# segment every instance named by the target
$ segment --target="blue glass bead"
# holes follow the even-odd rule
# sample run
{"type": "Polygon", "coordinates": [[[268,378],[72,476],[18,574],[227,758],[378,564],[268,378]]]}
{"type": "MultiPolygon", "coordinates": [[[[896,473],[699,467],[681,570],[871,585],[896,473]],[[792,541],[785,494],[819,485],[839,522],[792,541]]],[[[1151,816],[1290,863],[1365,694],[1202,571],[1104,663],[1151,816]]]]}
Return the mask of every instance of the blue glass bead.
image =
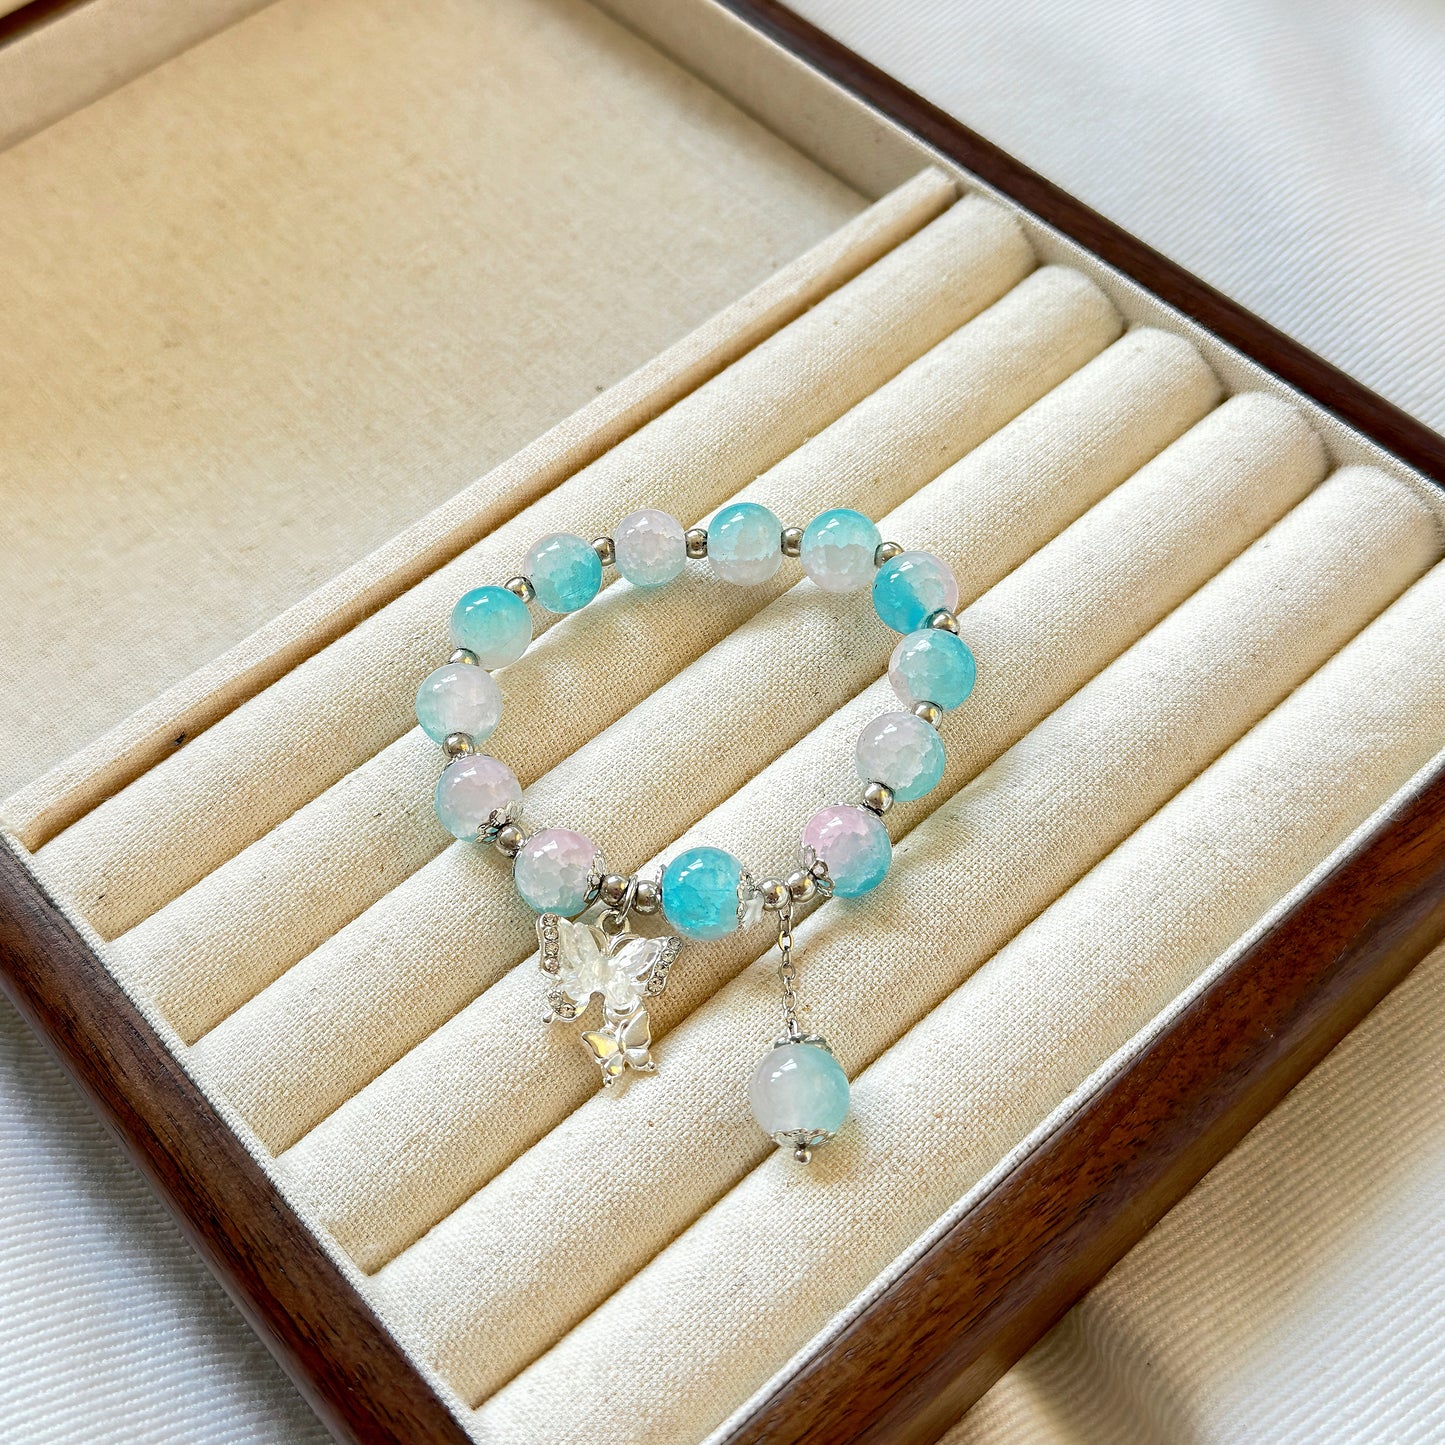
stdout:
{"type": "Polygon", "coordinates": [[[944,744],[935,727],[910,712],[893,711],[874,718],[860,733],[855,752],[857,772],[862,782],[882,782],[891,790],[896,801],[910,801],[926,795],[941,779],[945,764],[944,744]]]}
{"type": "Polygon", "coordinates": [[[838,1132],[848,1112],[850,1090],[846,1073],[831,1051],[818,1043],[802,1042],[778,1045],[757,1065],[749,1085],[750,1107],[760,1126],[770,1137],[796,1135],[829,1136],[838,1132]]]}
{"type": "Polygon", "coordinates": [[[895,632],[908,633],[923,627],[931,613],[940,610],[956,611],[959,595],[957,582],[950,568],[933,553],[907,550],[878,568],[873,581],[873,599],[876,612],[882,621],[895,632]]]}
{"type": "Polygon", "coordinates": [[[666,866],[662,879],[662,905],[666,918],[679,933],[691,939],[706,940],[721,938],[739,927],[737,891],[741,877],[741,863],[725,850],[709,847],[694,847],[681,852],[666,866]]]}
{"type": "Polygon", "coordinates": [[[772,577],[781,563],[781,522],[770,509],[755,503],[736,503],[722,509],[713,518],[707,528],[707,550],[710,567],[721,580],[738,585],[756,585],[772,577]]]}
{"type": "Polygon", "coordinates": [[[482,668],[491,669],[503,667],[521,657],[530,643],[532,635],[531,617],[526,605],[517,596],[500,586],[490,585],[468,591],[455,604],[450,621],[450,633],[454,645],[474,652],[482,668]]]}
{"type": "Polygon", "coordinates": [[[432,740],[441,743],[450,733],[466,733],[475,744],[483,741],[493,732],[501,717],[503,703],[499,686],[484,668],[466,663],[448,663],[428,675],[419,686],[416,698],[416,716],[421,727],[432,740]]]}
{"type": "Polygon", "coordinates": [[[972,653],[957,635],[939,629],[924,629],[905,636],[895,649],[890,662],[890,679],[899,698],[907,705],[928,701],[946,710],[959,706],[970,694],[975,684],[976,666],[972,653]]]}
{"type": "Polygon", "coordinates": [[[855,897],[867,892],[881,883],[891,862],[892,850],[889,834],[878,816],[866,808],[844,805],[827,805],[816,813],[804,827],[802,842],[826,865],[834,893],[841,897],[855,897]]]}
{"type": "Polygon", "coordinates": [[[848,592],[860,590],[869,585],[875,574],[874,557],[882,535],[871,519],[856,510],[839,508],[825,511],[811,521],[803,532],[800,556],[804,571],[817,586],[829,592],[848,592]]]}
{"type": "Polygon", "coordinates": [[[544,536],[532,546],[527,555],[527,573],[535,590],[537,602],[553,613],[570,613],[583,607],[596,596],[601,587],[602,563],[596,552],[587,540],[576,534],[558,534],[544,536]]]}

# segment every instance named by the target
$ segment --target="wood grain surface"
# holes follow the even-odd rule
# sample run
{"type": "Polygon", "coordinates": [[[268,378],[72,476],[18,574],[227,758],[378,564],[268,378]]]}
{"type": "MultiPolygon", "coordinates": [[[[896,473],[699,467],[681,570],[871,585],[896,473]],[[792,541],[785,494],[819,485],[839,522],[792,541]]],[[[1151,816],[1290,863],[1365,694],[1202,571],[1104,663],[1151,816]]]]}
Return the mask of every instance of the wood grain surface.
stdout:
{"type": "Polygon", "coordinates": [[[196,1086],[142,1015],[9,847],[0,846],[0,984],[107,1122],[243,1313],[338,1439],[362,1442],[464,1442],[467,1437],[442,1401],[414,1368],[348,1279],[312,1236],[238,1137],[196,1086]]]}

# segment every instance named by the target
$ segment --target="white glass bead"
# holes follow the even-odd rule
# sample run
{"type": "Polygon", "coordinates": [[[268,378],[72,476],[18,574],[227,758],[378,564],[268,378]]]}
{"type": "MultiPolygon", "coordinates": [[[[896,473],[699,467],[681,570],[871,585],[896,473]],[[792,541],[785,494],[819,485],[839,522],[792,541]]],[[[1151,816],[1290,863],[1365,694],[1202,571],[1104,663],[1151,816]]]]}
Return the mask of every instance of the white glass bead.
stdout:
{"type": "Polygon", "coordinates": [[[510,803],[521,800],[520,785],[509,767],[497,759],[484,754],[473,754],[457,758],[443,770],[435,791],[435,809],[440,822],[454,837],[472,840],[494,811],[503,810],[510,803]]]}
{"type": "Polygon", "coordinates": [[[670,582],[682,572],[686,559],[685,530],[677,519],[660,510],[644,509],[629,514],[618,524],[613,537],[616,569],[623,578],[637,587],[656,587],[670,582]]]}
{"type": "Polygon", "coordinates": [[[460,663],[448,663],[427,676],[419,686],[416,701],[416,714],[420,725],[432,740],[441,743],[449,734],[461,732],[468,735],[478,745],[494,731],[501,717],[503,704],[500,689],[489,673],[479,666],[460,663]]]}
{"type": "Polygon", "coordinates": [[[852,509],[838,508],[823,512],[809,523],[802,536],[801,557],[803,568],[815,585],[829,592],[851,592],[871,586],[875,573],[875,554],[881,538],[878,527],[866,516],[852,509]]]}
{"type": "Polygon", "coordinates": [[[724,581],[736,585],[757,585],[770,579],[781,565],[781,522],[770,509],[755,503],[735,503],[724,508],[713,517],[707,529],[709,564],[715,575],[724,581]]]}
{"type": "Polygon", "coordinates": [[[923,719],[911,713],[896,711],[881,715],[866,725],[859,737],[855,752],[857,773],[862,782],[877,781],[887,786],[899,802],[910,801],[926,795],[940,781],[945,765],[944,745],[936,730],[923,719]]]}
{"type": "Polygon", "coordinates": [[[816,1043],[801,1042],[776,1046],[758,1063],[749,1085],[749,1104],[759,1125],[770,1137],[797,1133],[822,1136],[835,1134],[843,1123],[849,1104],[849,1080],[830,1050],[816,1043]]]}
{"type": "Polygon", "coordinates": [[[908,634],[900,640],[890,659],[889,676],[898,697],[908,707],[926,701],[948,710],[958,707],[970,694],[976,682],[976,662],[968,646],[955,634],[937,629],[926,628],[908,634]]]}
{"type": "Polygon", "coordinates": [[[957,581],[951,569],[936,555],[921,551],[904,551],[879,567],[873,581],[872,594],[876,612],[885,625],[898,632],[908,633],[925,627],[929,616],[936,610],[958,611],[959,590],[957,581]]]}
{"type": "Polygon", "coordinates": [[[545,829],[527,840],[516,856],[514,864],[514,880],[520,896],[536,913],[555,912],[570,917],[580,912],[587,903],[597,850],[594,843],[584,835],[567,829],[545,829]]]}

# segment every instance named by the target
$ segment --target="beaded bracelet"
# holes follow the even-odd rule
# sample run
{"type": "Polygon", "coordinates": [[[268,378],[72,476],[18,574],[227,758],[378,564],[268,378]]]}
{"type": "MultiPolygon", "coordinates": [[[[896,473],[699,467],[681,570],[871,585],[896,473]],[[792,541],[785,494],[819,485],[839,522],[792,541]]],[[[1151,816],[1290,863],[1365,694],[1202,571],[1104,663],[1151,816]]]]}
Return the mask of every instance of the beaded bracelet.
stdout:
{"type": "Polygon", "coordinates": [[[576,1020],[598,994],[603,1004],[601,1026],[580,1035],[608,1087],[629,1071],[654,1072],[646,1000],[662,992],[684,939],[716,940],[771,913],[776,916],[784,1028],[752,1075],[748,1097],[762,1130],[801,1162],[838,1131],[849,1108],[849,1080],[824,1039],[799,1025],[791,928],[795,907],[818,897],[863,896],[882,881],[891,861],[891,841],[881,818],[894,802],[921,798],[942,778],[945,751],[937,730],[944,711],[962,704],[975,683],[975,659],[957,634],[957,580],[938,556],[884,542],[872,520],[850,508],[824,511],[805,528],[783,527],[772,510],[755,503],[735,503],[720,510],[707,527],[688,530],[666,513],[644,509],[622,519],[614,537],[545,536],[527,552],[526,574],[464,593],[451,614],[450,633],[457,650],[418,687],[415,710],[421,727],[449,758],[434,791],[437,817],[454,837],[490,845],[512,861],[516,891],[536,915],[540,967],[551,983],[544,1023],[576,1020]],[[804,826],[796,871],[759,881],[731,854],[716,847],[689,847],[670,859],[659,878],[609,873],[593,841],[565,828],[528,833],[520,821],[521,787],[507,764],[476,751],[499,723],[503,697],[490,671],[519,660],[532,640],[531,601],[559,615],[580,610],[598,594],[607,565],[637,588],[652,589],[676,579],[689,559],[704,560],[724,583],[755,586],[773,577],[784,557],[799,558],[807,577],[829,593],[870,589],[878,618],[902,636],[890,659],[890,679],[906,710],[886,712],[865,726],[855,749],[862,803],[823,806],[804,826]],[[677,936],[645,937],[631,933],[628,917],[662,912],[677,936]],[[595,904],[601,912],[593,924],[580,920],[595,904]]]}

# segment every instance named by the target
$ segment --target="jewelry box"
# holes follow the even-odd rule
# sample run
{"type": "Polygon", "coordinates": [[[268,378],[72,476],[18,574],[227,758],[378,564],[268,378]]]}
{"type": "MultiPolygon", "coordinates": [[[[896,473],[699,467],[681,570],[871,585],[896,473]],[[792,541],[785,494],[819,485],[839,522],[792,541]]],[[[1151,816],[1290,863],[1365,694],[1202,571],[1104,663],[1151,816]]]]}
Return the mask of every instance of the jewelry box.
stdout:
{"type": "MultiPolygon", "coordinates": [[[[934,1440],[1445,934],[1445,443],[769,0],[482,0],[41,4],[0,18],[5,475],[17,733],[52,760],[1,807],[0,936],[5,988],[118,1134],[227,1289],[338,1438],[361,1440],[934,1440]],[[684,953],[654,1020],[658,1074],[604,1095],[574,1041],[542,1028],[534,943],[497,857],[448,842],[429,809],[435,763],[410,714],[417,681],[446,653],[446,610],[464,587],[505,578],[544,531],[599,533],[636,506],[663,506],[691,527],[740,494],[794,521],[846,504],[952,562],[980,678],[936,796],[892,809],[895,869],[866,906],[829,901],[798,926],[801,991],[853,1081],[853,1117],[805,1171],[771,1147],[748,1119],[745,1079],[776,1018],[775,966],[754,937],[684,953]]],[[[611,588],[502,675],[507,754],[539,814],[582,827],[629,869],[664,858],[683,840],[783,849],[791,823],[845,782],[852,712],[884,672],[875,622],[785,574],[744,601],[692,577],[659,604],[611,588]]]]}

